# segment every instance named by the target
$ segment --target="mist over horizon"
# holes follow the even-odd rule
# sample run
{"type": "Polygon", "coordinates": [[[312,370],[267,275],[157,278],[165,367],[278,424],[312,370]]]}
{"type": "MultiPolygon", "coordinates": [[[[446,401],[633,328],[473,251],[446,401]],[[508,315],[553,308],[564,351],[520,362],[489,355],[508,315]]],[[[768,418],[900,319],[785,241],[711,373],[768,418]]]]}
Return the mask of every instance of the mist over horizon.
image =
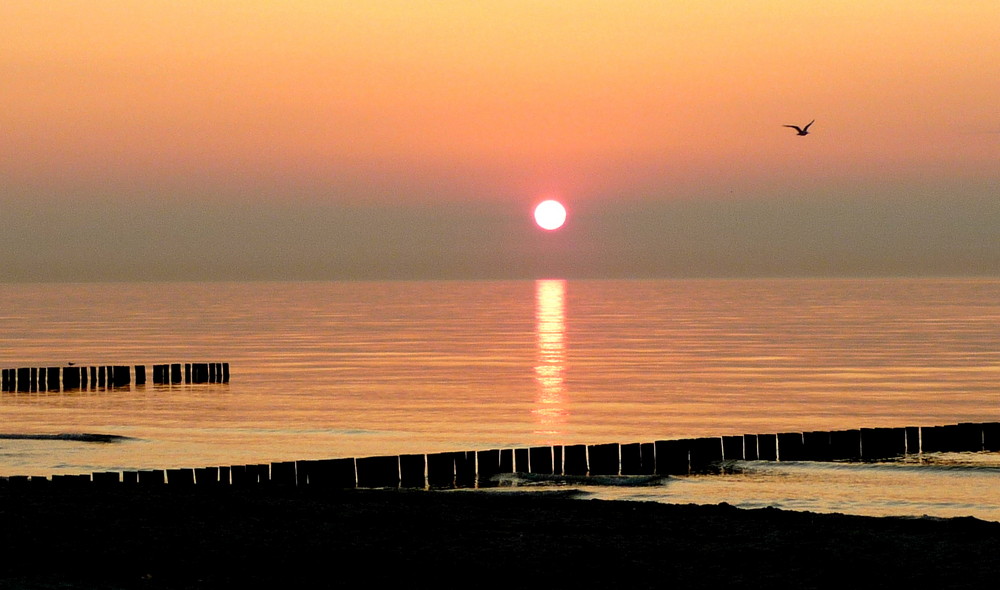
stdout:
{"type": "Polygon", "coordinates": [[[1000,52],[996,0],[971,0],[951,7],[929,2],[851,0],[820,6],[785,0],[714,6],[668,0],[451,2],[355,2],[302,0],[234,2],[106,0],[78,3],[7,0],[0,4],[0,86],[6,99],[0,118],[0,282],[171,280],[274,280],[859,276],[1000,276],[1000,114],[1000,52]],[[547,234],[530,220],[533,205],[547,198],[562,200],[570,212],[566,227],[547,234]],[[815,121],[805,137],[785,127],[815,121]]]}
{"type": "Polygon", "coordinates": [[[999,276],[1000,258],[995,233],[1000,224],[1000,201],[986,194],[973,200],[907,199],[905,208],[895,199],[860,196],[848,199],[691,200],[659,201],[565,200],[571,212],[566,226],[550,233],[539,230],[530,217],[530,203],[512,205],[500,202],[413,204],[245,204],[221,202],[128,204],[112,201],[75,206],[52,205],[40,216],[37,206],[5,205],[0,247],[6,254],[0,282],[180,281],[609,278],[883,277],[888,276],[999,276]]]}

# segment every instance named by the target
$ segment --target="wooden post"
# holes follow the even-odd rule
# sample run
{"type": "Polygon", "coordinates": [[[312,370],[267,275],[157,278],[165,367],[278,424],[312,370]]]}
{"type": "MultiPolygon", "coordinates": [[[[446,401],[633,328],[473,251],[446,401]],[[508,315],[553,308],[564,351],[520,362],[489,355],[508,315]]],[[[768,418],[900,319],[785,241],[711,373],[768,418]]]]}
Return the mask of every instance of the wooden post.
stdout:
{"type": "Polygon", "coordinates": [[[228,362],[222,363],[222,383],[229,383],[230,377],[230,367],[228,362]]]}
{"type": "Polygon", "coordinates": [[[427,481],[429,486],[433,488],[450,488],[455,486],[455,454],[452,452],[442,452],[426,455],[427,475],[427,481]]]}
{"type": "Polygon", "coordinates": [[[758,444],[758,439],[756,434],[744,434],[743,437],[745,460],[751,461],[755,461],[759,459],[758,444]]]}
{"type": "Polygon", "coordinates": [[[30,368],[29,379],[29,386],[31,392],[38,392],[38,368],[30,368]]]}
{"type": "Polygon", "coordinates": [[[408,454],[399,456],[400,472],[400,486],[406,488],[414,488],[423,489],[426,485],[426,456],[422,454],[408,454]]]}
{"type": "Polygon", "coordinates": [[[199,377],[198,383],[206,383],[210,382],[210,372],[211,363],[200,363],[192,366],[198,368],[197,373],[199,377]]]}
{"type": "Polygon", "coordinates": [[[803,433],[803,460],[816,461],[827,461],[831,460],[831,436],[829,432],[823,431],[812,431],[803,433]]]}
{"type": "Polygon", "coordinates": [[[279,462],[270,464],[271,484],[293,488],[296,484],[296,465],[294,461],[291,462],[279,462]]]}
{"type": "Polygon", "coordinates": [[[529,449],[525,448],[514,449],[514,466],[515,472],[522,473],[528,473],[530,470],[530,456],[529,449]]]}
{"type": "Polygon", "coordinates": [[[678,440],[660,440],[655,442],[656,464],[656,474],[661,475],[685,475],[689,473],[689,453],[686,441],[678,440]]]}
{"type": "Polygon", "coordinates": [[[248,474],[251,474],[251,481],[256,477],[256,483],[263,485],[268,485],[271,483],[270,464],[257,464],[255,465],[248,465],[247,468],[248,474]]]}
{"type": "Polygon", "coordinates": [[[91,477],[92,481],[96,486],[107,487],[116,486],[121,483],[121,474],[117,472],[94,472],[91,477]]]}
{"type": "Polygon", "coordinates": [[[744,460],[743,436],[722,436],[722,446],[723,460],[727,461],[744,460]]]}
{"type": "MultiPolygon", "coordinates": [[[[246,465],[230,465],[229,469],[231,476],[231,485],[234,487],[248,487],[251,483],[251,478],[246,465]]],[[[256,474],[254,473],[254,479],[253,483],[256,484],[256,474]]]]}
{"type": "Polygon", "coordinates": [[[501,449],[500,454],[499,473],[514,473],[514,456],[513,449],[501,449]]]}
{"type": "Polygon", "coordinates": [[[621,475],[637,475],[642,473],[642,449],[640,443],[628,443],[620,445],[621,461],[621,475]]]}
{"type": "Polygon", "coordinates": [[[774,461],[778,460],[778,453],[777,434],[757,434],[758,446],[758,459],[761,460],[774,461]]]}
{"type": "Polygon", "coordinates": [[[199,486],[217,486],[220,482],[219,471],[220,471],[218,467],[203,467],[194,469],[195,484],[199,486]]]}
{"type": "Polygon", "coordinates": [[[922,452],[958,452],[983,450],[983,438],[981,429],[968,423],[951,425],[926,427],[921,428],[922,452]]]}
{"type": "Polygon", "coordinates": [[[861,457],[860,442],[860,430],[855,429],[851,430],[832,431],[830,434],[830,452],[832,460],[856,460],[861,457]]]}
{"type": "Polygon", "coordinates": [[[165,474],[163,470],[142,470],[138,472],[138,484],[141,486],[157,486],[165,484],[165,474]]]}
{"type": "Polygon", "coordinates": [[[804,440],[802,432],[786,432],[777,434],[778,456],[780,461],[797,461],[802,460],[804,452],[804,440]]]}
{"type": "Polygon", "coordinates": [[[531,473],[542,474],[553,474],[553,458],[552,447],[533,447],[529,449],[529,465],[531,473]]]}
{"type": "Polygon", "coordinates": [[[655,450],[655,444],[652,442],[647,442],[640,445],[641,450],[642,474],[650,475],[655,474],[656,461],[655,450]]]}
{"type": "Polygon", "coordinates": [[[982,424],[974,423],[958,423],[959,446],[960,450],[968,452],[979,452],[984,450],[984,437],[982,424]]]}
{"type": "Polygon", "coordinates": [[[131,382],[130,367],[126,365],[127,366],[114,366],[114,387],[125,387],[129,386],[131,382]]]}
{"type": "Polygon", "coordinates": [[[356,484],[356,473],[355,460],[352,458],[342,459],[319,460],[309,461],[300,461],[297,466],[299,472],[304,474],[309,486],[314,486],[318,488],[354,488],[356,484]]]}
{"type": "Polygon", "coordinates": [[[475,487],[476,475],[475,451],[463,451],[455,453],[455,466],[456,470],[455,477],[455,482],[457,487],[475,487]]]}
{"type": "Polygon", "coordinates": [[[905,438],[906,454],[920,454],[920,427],[905,427],[905,438]]]}
{"type": "Polygon", "coordinates": [[[222,485],[232,485],[231,474],[231,466],[219,466],[219,483],[222,485]]]}
{"type": "Polygon", "coordinates": [[[587,449],[586,445],[581,444],[577,445],[564,446],[564,473],[567,475],[586,475],[588,470],[587,453],[587,449]]]}
{"type": "Polygon", "coordinates": [[[190,384],[188,383],[192,383],[192,363],[185,363],[184,368],[184,382],[190,384]]]}
{"type": "Polygon", "coordinates": [[[171,383],[177,384],[181,383],[182,378],[181,371],[181,363],[172,363],[171,366],[171,383]]]}
{"type": "Polygon", "coordinates": [[[195,474],[193,469],[166,469],[166,484],[177,487],[181,486],[186,487],[193,486],[195,482],[195,474]]]}
{"type": "Polygon", "coordinates": [[[97,366],[90,366],[89,369],[90,378],[89,383],[90,381],[89,389],[94,389],[98,386],[97,371],[97,366]]]}
{"type": "Polygon", "coordinates": [[[13,387],[11,381],[10,369],[2,369],[0,372],[0,391],[8,392],[13,390],[13,387]]]}
{"type": "Polygon", "coordinates": [[[500,472],[500,460],[501,452],[498,450],[487,450],[485,451],[477,451],[476,455],[478,486],[485,487],[496,485],[492,478],[500,472]]]}
{"type": "Polygon", "coordinates": [[[356,464],[358,483],[358,487],[369,488],[397,488],[400,482],[399,461],[399,456],[375,456],[355,459],[356,464]]]}
{"type": "Polygon", "coordinates": [[[904,455],[906,448],[906,434],[904,428],[861,428],[860,432],[861,440],[861,459],[868,461],[881,460],[904,455]]]}
{"type": "Polygon", "coordinates": [[[590,445],[587,448],[589,462],[589,475],[618,475],[620,472],[620,451],[618,443],[608,443],[604,444],[590,445]]]}
{"type": "Polygon", "coordinates": [[[106,382],[106,366],[98,366],[97,369],[97,379],[95,383],[97,387],[104,387],[106,382]]]}
{"type": "Polygon", "coordinates": [[[61,390],[61,367],[49,367],[46,371],[46,390],[57,392],[61,390]]]}
{"type": "Polygon", "coordinates": [[[992,422],[982,424],[984,446],[984,450],[992,452],[1000,451],[1000,422],[992,422]]]}
{"type": "Polygon", "coordinates": [[[689,441],[689,449],[690,453],[689,458],[691,471],[702,472],[719,463],[722,459],[723,454],[721,437],[706,437],[695,439],[689,441]]]}
{"type": "Polygon", "coordinates": [[[91,483],[90,474],[83,475],[55,474],[51,476],[51,481],[54,486],[65,488],[77,488],[85,486],[91,483]]]}
{"type": "Polygon", "coordinates": [[[67,367],[63,369],[63,390],[75,390],[81,388],[81,367],[67,367]]]}
{"type": "Polygon", "coordinates": [[[146,371],[144,365],[134,365],[135,373],[135,385],[144,385],[146,382],[146,371]]]}
{"type": "Polygon", "coordinates": [[[312,464],[316,462],[312,460],[296,460],[296,486],[301,487],[309,485],[309,477],[311,474],[312,468],[312,464]]]}
{"type": "Polygon", "coordinates": [[[16,387],[18,392],[30,392],[30,368],[18,368],[16,371],[16,387]]]}

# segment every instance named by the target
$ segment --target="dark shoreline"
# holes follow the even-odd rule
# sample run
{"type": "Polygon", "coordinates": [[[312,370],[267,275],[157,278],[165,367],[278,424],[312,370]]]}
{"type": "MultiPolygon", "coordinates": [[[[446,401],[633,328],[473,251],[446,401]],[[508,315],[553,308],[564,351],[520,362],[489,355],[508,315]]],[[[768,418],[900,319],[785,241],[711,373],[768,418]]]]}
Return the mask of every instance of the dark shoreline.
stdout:
{"type": "Polygon", "coordinates": [[[896,587],[902,584],[943,588],[993,586],[1000,574],[1000,524],[972,519],[884,518],[788,512],[774,509],[742,510],[726,505],[704,506],[569,499],[558,495],[366,490],[322,492],[287,489],[114,489],[0,486],[0,588],[217,588],[258,585],[317,587],[398,583],[411,585],[561,587],[568,585],[654,588],[773,587],[820,588],[853,585],[896,587]]]}

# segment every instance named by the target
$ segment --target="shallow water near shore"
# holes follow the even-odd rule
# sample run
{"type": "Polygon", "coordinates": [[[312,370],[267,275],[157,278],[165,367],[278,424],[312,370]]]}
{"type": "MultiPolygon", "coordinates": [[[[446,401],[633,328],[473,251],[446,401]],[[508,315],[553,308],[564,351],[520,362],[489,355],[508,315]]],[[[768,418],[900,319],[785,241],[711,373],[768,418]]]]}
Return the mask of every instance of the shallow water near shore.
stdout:
{"type": "MultiPolygon", "coordinates": [[[[0,475],[42,475],[128,469],[182,467],[560,444],[619,442],[751,433],[1000,421],[1000,280],[898,279],[894,280],[593,281],[0,285],[0,365],[4,367],[207,362],[231,362],[230,384],[128,386],[120,389],[0,394],[0,430],[13,434],[95,433],[127,437],[110,443],[48,438],[0,440],[0,475]]],[[[958,468],[857,465],[747,463],[731,474],[680,479],[664,486],[663,501],[772,505],[795,509],[885,514],[966,513],[996,520],[997,496],[985,491],[978,502],[957,495],[981,478],[999,489],[996,470],[968,475],[958,468]],[[932,495],[883,499],[860,490],[887,488],[928,492],[932,495]],[[833,499],[817,500],[821,488],[833,489],[833,499]],[[952,490],[937,500],[932,490],[952,490]]],[[[649,489],[611,487],[599,493],[639,500],[649,489]]]]}
{"type": "Polygon", "coordinates": [[[500,479],[498,492],[577,490],[575,498],[590,499],[666,502],[680,504],[711,504],[726,503],[742,508],[774,507],[788,510],[873,516],[921,516],[944,518],[970,516],[1000,523],[1000,453],[936,453],[897,461],[872,463],[735,461],[724,463],[719,473],[659,478],[635,477],[608,482],[599,477],[589,484],[577,478],[511,476],[500,479]]]}

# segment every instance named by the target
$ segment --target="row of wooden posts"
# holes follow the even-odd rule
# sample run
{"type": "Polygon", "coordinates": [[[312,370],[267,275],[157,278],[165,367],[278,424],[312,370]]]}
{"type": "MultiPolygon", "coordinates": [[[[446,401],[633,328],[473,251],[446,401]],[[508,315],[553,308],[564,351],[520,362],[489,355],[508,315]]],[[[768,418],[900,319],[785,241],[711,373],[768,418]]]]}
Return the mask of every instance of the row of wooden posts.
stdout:
{"type": "Polygon", "coordinates": [[[304,460],[252,465],[94,473],[79,475],[55,475],[51,478],[18,476],[5,478],[7,483],[45,482],[66,484],[244,486],[263,485],[338,488],[418,488],[485,487],[496,484],[494,476],[519,472],[544,475],[598,476],[603,475],[682,475],[711,471],[725,461],[748,460],[793,461],[878,461],[918,453],[1000,451],[1000,422],[923,427],[887,428],[866,428],[850,430],[726,436],[623,444],[615,443],[414,454],[320,460],[304,460]]]}
{"type": "MultiPolygon", "coordinates": [[[[126,365],[104,366],[26,367],[11,369],[2,369],[0,381],[0,392],[53,392],[97,388],[129,387],[133,380],[133,367],[126,365]]],[[[230,378],[229,363],[174,363],[152,365],[152,380],[153,384],[228,383],[230,378]]],[[[141,386],[146,383],[146,366],[134,364],[134,383],[141,386]]]]}

